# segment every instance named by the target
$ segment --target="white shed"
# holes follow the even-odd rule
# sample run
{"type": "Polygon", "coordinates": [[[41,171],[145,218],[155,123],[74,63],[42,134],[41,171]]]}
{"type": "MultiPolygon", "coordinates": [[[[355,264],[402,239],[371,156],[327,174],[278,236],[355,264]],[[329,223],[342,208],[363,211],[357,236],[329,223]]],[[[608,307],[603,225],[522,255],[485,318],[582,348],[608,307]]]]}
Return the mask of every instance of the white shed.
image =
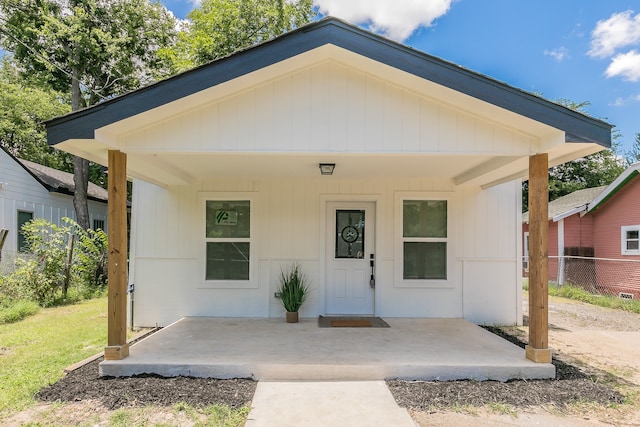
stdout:
{"type": "MultiPolygon", "coordinates": [[[[106,165],[109,153],[119,155],[134,183],[129,283],[135,282],[135,325],[166,325],[185,316],[275,317],[284,315],[275,294],[280,271],[297,262],[311,280],[312,296],[300,314],[306,316],[342,314],[399,317],[463,318],[478,323],[516,324],[522,321],[521,274],[521,179],[528,176],[530,161],[538,156],[550,166],[599,151],[610,144],[611,126],[464,68],[381,37],[334,18],[325,18],[288,34],[86,110],[48,122],[49,144],[106,165]],[[323,175],[324,166],[334,171],[323,175]]],[[[122,327],[119,312],[109,328],[122,327]]]]}

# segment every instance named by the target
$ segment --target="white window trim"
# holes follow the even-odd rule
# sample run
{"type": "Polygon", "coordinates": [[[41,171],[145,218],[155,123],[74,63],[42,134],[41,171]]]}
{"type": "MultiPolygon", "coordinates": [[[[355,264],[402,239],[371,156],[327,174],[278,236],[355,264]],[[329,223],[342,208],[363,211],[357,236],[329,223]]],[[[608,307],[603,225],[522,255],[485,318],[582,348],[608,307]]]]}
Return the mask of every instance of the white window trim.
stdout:
{"type": "Polygon", "coordinates": [[[199,288],[222,289],[254,289],[258,288],[257,272],[257,265],[255,237],[256,233],[255,225],[257,212],[256,207],[256,197],[255,193],[247,193],[203,192],[199,195],[198,208],[200,212],[200,218],[197,237],[198,244],[200,248],[200,268],[201,280],[198,286],[199,288]],[[206,237],[206,201],[249,201],[250,205],[250,238],[221,238],[212,240],[206,237]],[[249,280],[206,280],[206,255],[207,243],[212,241],[219,242],[247,242],[250,244],[249,261],[249,280]]]}
{"type": "Polygon", "coordinates": [[[453,256],[454,228],[452,225],[452,217],[453,207],[452,205],[453,195],[449,193],[419,192],[396,192],[394,202],[395,206],[394,235],[395,246],[394,267],[395,275],[394,287],[399,288],[454,288],[453,273],[453,269],[454,261],[453,256]],[[406,200],[438,200],[447,201],[447,238],[403,238],[403,202],[406,200]],[[447,279],[404,279],[404,261],[403,250],[405,241],[443,242],[447,242],[447,253],[446,257],[447,263],[446,271],[447,275],[447,279]]]}
{"type": "Polygon", "coordinates": [[[621,226],[621,255],[640,255],[640,249],[636,250],[627,250],[627,240],[626,235],[627,231],[639,231],[640,235],[640,225],[632,225],[628,226],[621,226]]]}

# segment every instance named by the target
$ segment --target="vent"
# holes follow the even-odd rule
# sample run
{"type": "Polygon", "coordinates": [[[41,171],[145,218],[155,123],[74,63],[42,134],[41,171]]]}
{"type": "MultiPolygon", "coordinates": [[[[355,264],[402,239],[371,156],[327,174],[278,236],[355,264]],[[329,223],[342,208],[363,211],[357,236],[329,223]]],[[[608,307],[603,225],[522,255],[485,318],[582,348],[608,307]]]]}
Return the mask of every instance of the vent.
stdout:
{"type": "Polygon", "coordinates": [[[625,299],[634,299],[634,294],[630,293],[628,293],[620,292],[619,295],[620,298],[625,299]]]}

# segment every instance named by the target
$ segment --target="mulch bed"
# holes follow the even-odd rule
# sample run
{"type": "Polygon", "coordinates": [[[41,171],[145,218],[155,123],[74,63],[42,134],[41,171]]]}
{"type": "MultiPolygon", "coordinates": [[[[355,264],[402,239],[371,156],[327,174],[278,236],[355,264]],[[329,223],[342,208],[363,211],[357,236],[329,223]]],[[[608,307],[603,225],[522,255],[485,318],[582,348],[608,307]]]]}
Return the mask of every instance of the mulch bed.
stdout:
{"type": "Polygon", "coordinates": [[[204,407],[215,404],[226,404],[233,408],[237,408],[250,404],[258,383],[250,379],[233,379],[225,380],[185,377],[165,378],[154,375],[143,375],[125,378],[98,377],[98,364],[103,360],[100,358],[69,373],[57,382],[41,390],[36,396],[38,400],[52,402],[58,401],[67,402],[75,402],[88,400],[100,402],[107,409],[117,409],[125,407],[135,407],[151,405],[170,406],[180,403],[185,403],[195,407],[204,407]]]}
{"type": "MultiPolygon", "coordinates": [[[[497,403],[522,408],[543,405],[561,407],[577,403],[595,403],[606,406],[625,402],[625,397],[613,387],[610,381],[604,381],[604,374],[594,371],[589,373],[554,356],[552,362],[556,368],[556,378],[549,380],[514,380],[506,382],[465,380],[448,382],[389,380],[387,384],[392,394],[400,406],[422,411],[427,411],[464,406],[480,406],[497,403]]],[[[518,338],[508,334],[496,327],[485,326],[484,328],[519,346],[524,349],[525,343],[518,338]]]]}
{"type": "MultiPolygon", "coordinates": [[[[403,407],[425,411],[463,406],[481,406],[493,403],[507,404],[517,407],[528,407],[542,405],[564,406],[578,402],[592,402],[607,406],[624,402],[624,396],[609,382],[602,381],[602,375],[584,372],[575,366],[555,358],[553,362],[556,367],[557,378],[553,380],[515,380],[504,383],[493,381],[461,381],[445,382],[388,380],[387,384],[398,404],[403,407]]],[[[42,401],[76,402],[89,400],[98,402],[110,409],[151,405],[170,406],[183,402],[195,407],[203,407],[214,404],[226,404],[234,408],[250,404],[257,385],[255,381],[248,379],[221,380],[183,377],[169,378],[147,375],[125,378],[99,378],[98,373],[98,363],[103,359],[99,359],[71,372],[54,384],[41,390],[35,397],[42,401]]],[[[524,343],[517,338],[507,334],[498,328],[486,327],[491,331],[524,348],[524,343]]]]}

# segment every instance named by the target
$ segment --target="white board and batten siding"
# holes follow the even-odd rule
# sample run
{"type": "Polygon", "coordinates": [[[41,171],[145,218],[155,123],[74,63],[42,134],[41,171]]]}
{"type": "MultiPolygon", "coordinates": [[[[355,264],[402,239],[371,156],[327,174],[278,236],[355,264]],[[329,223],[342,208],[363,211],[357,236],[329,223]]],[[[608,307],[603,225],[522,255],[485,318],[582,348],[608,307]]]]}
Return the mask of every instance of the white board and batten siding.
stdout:
{"type": "MultiPolygon", "coordinates": [[[[274,296],[281,270],[297,261],[311,280],[312,295],[300,315],[313,317],[326,312],[326,278],[327,212],[327,203],[338,201],[375,202],[376,279],[374,314],[389,317],[424,317],[465,318],[478,323],[516,324],[521,322],[519,251],[520,180],[485,189],[470,184],[457,186],[445,166],[432,161],[427,177],[386,174],[344,178],[313,175],[284,177],[262,176],[256,169],[232,176],[196,176],[192,185],[159,187],[138,180],[134,184],[130,281],[135,283],[135,324],[142,326],[166,325],[184,316],[280,317],[283,312],[274,296]],[[251,200],[251,279],[248,283],[220,286],[205,281],[204,201],[209,197],[223,200],[227,198],[251,200]],[[447,281],[410,283],[402,279],[402,199],[446,198],[449,204],[447,281]]],[[[415,162],[415,153],[471,159],[476,155],[526,156],[537,149],[539,140],[487,118],[432,99],[424,89],[408,89],[334,61],[324,61],[255,86],[122,137],[123,151],[176,154],[215,153],[187,158],[195,165],[223,158],[240,167],[243,159],[256,160],[251,154],[342,154],[354,160],[353,154],[376,155],[388,162],[415,162]]]]}
{"type": "Polygon", "coordinates": [[[135,283],[135,324],[140,325],[166,325],[184,316],[279,317],[283,313],[275,294],[281,269],[297,261],[311,281],[312,295],[300,315],[311,317],[326,313],[325,267],[325,246],[331,230],[327,230],[326,203],[332,201],[372,201],[376,207],[376,260],[375,315],[391,317],[427,317],[464,318],[481,323],[515,324],[521,318],[518,281],[517,251],[518,221],[515,209],[520,192],[520,182],[507,183],[484,191],[477,188],[456,188],[442,181],[416,180],[379,180],[332,182],[313,180],[212,181],[204,180],[194,187],[170,187],[166,189],[142,182],[134,182],[133,227],[130,280],[135,283]],[[402,280],[401,239],[401,199],[440,197],[449,200],[449,272],[446,282],[412,284],[402,280]],[[250,200],[252,220],[251,242],[252,248],[251,280],[237,285],[230,283],[219,286],[205,281],[204,201],[209,198],[250,200]]]}
{"type": "MultiPolygon", "coordinates": [[[[18,241],[18,211],[33,213],[33,218],[42,218],[57,225],[62,225],[62,218],[67,217],[75,219],[75,213],[72,196],[64,194],[50,192],[42,185],[19,164],[4,151],[0,149],[0,198],[0,227],[10,231],[2,251],[16,252],[18,241]]],[[[91,219],[104,220],[106,225],[107,212],[107,204],[93,201],[89,201],[89,207],[91,219]]]]}
{"type": "Polygon", "coordinates": [[[123,150],[186,153],[198,152],[209,153],[261,152],[272,153],[431,153],[467,155],[485,153],[507,155],[535,152],[539,141],[531,137],[473,114],[436,101],[421,93],[391,84],[375,77],[331,61],[327,61],[244,91],[233,96],[222,99],[123,137],[123,150]]]}

